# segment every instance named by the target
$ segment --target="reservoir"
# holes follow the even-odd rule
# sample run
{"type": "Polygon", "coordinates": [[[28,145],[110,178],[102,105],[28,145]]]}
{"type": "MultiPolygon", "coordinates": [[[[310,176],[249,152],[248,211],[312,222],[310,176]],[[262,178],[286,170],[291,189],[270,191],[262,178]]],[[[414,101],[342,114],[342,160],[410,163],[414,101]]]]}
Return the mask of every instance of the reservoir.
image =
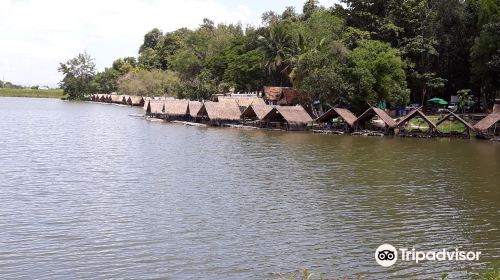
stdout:
{"type": "Polygon", "coordinates": [[[359,137],[253,130],[189,127],[172,123],[151,122],[130,115],[143,113],[140,108],[47,99],[0,98],[0,279],[278,279],[276,273],[286,274],[305,268],[337,278],[362,274],[365,279],[437,279],[443,273],[448,273],[451,279],[471,279],[479,270],[489,268],[500,259],[500,143],[476,140],[395,138],[391,137],[359,137]],[[399,248],[415,248],[423,251],[458,248],[467,251],[482,251],[479,261],[399,262],[388,268],[378,265],[374,257],[375,250],[385,242],[399,248]]]}

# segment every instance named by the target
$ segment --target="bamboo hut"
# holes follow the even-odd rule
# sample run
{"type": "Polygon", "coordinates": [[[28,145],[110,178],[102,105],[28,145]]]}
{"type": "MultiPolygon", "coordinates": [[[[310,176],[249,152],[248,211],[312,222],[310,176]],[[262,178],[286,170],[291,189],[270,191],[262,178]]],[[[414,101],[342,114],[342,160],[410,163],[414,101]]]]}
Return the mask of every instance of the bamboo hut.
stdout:
{"type": "Polygon", "coordinates": [[[166,119],[171,121],[174,120],[186,120],[188,115],[188,106],[189,102],[186,100],[166,100],[165,102],[165,106],[164,111],[166,119]]]}
{"type": "Polygon", "coordinates": [[[146,109],[146,115],[157,118],[164,118],[165,101],[163,100],[150,100],[146,109]]]}
{"type": "Polygon", "coordinates": [[[287,87],[264,87],[264,100],[267,104],[272,105],[294,105],[298,103],[298,97],[299,95],[297,90],[293,88],[287,87]]]}
{"type": "Polygon", "coordinates": [[[470,133],[475,130],[473,126],[462,118],[454,113],[448,110],[447,109],[448,114],[446,115],[436,123],[436,132],[438,136],[443,137],[451,137],[466,138],[470,138],[470,133]],[[465,130],[461,131],[457,131],[441,132],[438,127],[446,121],[451,121],[449,122],[457,121],[463,124],[465,130]]]}
{"type": "Polygon", "coordinates": [[[127,95],[123,95],[122,102],[121,104],[126,105],[130,105],[130,96],[127,95]]]}
{"type": "Polygon", "coordinates": [[[298,105],[294,106],[275,106],[263,117],[262,121],[265,127],[273,129],[292,130],[307,130],[309,125],[313,122],[311,117],[302,106],[298,105]]]}
{"type": "Polygon", "coordinates": [[[383,110],[372,106],[365,111],[360,117],[358,117],[354,123],[355,130],[365,130],[364,134],[373,135],[372,131],[378,132],[382,132],[384,134],[392,134],[396,126],[396,122],[383,110]]]}
{"type": "Polygon", "coordinates": [[[106,102],[106,98],[104,94],[99,94],[99,102],[106,102]]]}
{"type": "Polygon", "coordinates": [[[121,98],[123,98],[119,95],[111,95],[111,102],[114,103],[121,103],[121,98]]]}
{"type": "Polygon", "coordinates": [[[203,105],[203,103],[198,101],[189,101],[188,104],[188,110],[187,115],[188,113],[189,120],[193,122],[198,120],[198,114],[203,105]]]}
{"type": "Polygon", "coordinates": [[[421,111],[421,107],[413,110],[404,117],[397,123],[396,128],[399,130],[398,135],[403,137],[407,136],[414,137],[431,137],[437,128],[435,124],[421,111]],[[410,121],[414,119],[421,119],[428,126],[423,126],[419,124],[411,124],[410,121]]]}
{"type": "Polygon", "coordinates": [[[222,126],[227,123],[238,123],[240,118],[241,114],[239,106],[235,103],[206,102],[205,102],[199,111],[197,115],[201,120],[201,121],[210,125],[222,126]]]}
{"type": "Polygon", "coordinates": [[[266,104],[262,105],[251,105],[246,108],[243,112],[241,116],[241,118],[242,122],[248,125],[256,126],[258,127],[262,127],[264,118],[270,111],[274,109],[274,106],[270,105],[264,105],[266,104]]]}
{"type": "Polygon", "coordinates": [[[140,107],[144,106],[144,98],[141,96],[130,96],[130,105],[133,106],[142,106],[140,107]]]}
{"type": "Polygon", "coordinates": [[[500,124],[499,126],[500,118],[500,112],[496,111],[494,111],[494,112],[488,115],[480,121],[474,125],[474,129],[477,131],[477,135],[479,138],[490,139],[497,139],[500,135],[500,124]]]}
{"type": "Polygon", "coordinates": [[[342,108],[332,108],[315,120],[321,130],[333,131],[344,132],[349,132],[353,130],[355,125],[355,122],[357,118],[350,110],[342,108]]]}

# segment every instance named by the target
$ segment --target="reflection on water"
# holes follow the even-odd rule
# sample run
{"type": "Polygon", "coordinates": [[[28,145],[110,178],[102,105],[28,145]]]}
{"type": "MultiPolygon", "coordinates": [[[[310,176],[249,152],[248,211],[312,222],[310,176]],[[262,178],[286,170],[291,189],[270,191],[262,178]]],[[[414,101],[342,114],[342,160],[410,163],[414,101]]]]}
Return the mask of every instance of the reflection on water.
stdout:
{"type": "Polygon", "coordinates": [[[398,279],[411,276],[415,279],[437,278],[442,273],[449,273],[452,279],[470,278],[472,273],[499,259],[500,195],[500,144],[471,140],[375,138],[187,127],[173,124],[151,123],[127,116],[141,109],[107,105],[31,99],[0,98],[0,277],[12,279],[37,278],[43,279],[66,278],[275,279],[274,272],[288,272],[305,267],[337,277],[364,273],[366,279],[398,279]],[[382,243],[425,250],[456,247],[483,252],[480,262],[450,262],[398,263],[389,269],[378,266],[374,259],[375,249],[382,243]]]}

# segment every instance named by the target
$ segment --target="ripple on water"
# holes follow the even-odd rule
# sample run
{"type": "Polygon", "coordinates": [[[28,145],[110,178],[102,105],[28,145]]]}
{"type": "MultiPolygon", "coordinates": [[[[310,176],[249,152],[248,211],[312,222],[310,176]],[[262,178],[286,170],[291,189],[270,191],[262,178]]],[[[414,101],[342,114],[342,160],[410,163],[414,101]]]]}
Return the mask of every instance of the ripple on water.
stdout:
{"type": "Polygon", "coordinates": [[[484,267],[499,258],[500,196],[498,192],[500,145],[476,141],[453,141],[355,137],[191,127],[149,122],[127,116],[139,109],[95,104],[65,102],[54,100],[0,98],[0,229],[0,277],[12,279],[96,278],[275,279],[273,272],[289,272],[305,267],[337,277],[362,273],[369,279],[436,278],[442,273],[449,273],[454,278],[468,278],[470,270],[484,267]],[[399,263],[389,269],[378,267],[373,259],[374,250],[382,243],[427,249],[459,246],[483,252],[484,259],[475,263],[399,263]]]}

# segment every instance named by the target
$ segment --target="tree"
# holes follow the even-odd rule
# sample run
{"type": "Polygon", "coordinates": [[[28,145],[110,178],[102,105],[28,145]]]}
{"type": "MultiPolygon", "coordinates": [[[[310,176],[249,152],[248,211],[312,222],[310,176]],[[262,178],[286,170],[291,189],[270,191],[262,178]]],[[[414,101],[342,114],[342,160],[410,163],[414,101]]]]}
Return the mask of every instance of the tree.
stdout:
{"type": "Polygon", "coordinates": [[[57,70],[63,74],[63,80],[59,83],[65,94],[68,98],[73,100],[75,99],[82,100],[86,98],[86,96],[92,94],[95,89],[92,83],[96,72],[94,60],[88,53],[84,52],[77,55],[75,58],[71,59],[64,63],[60,63],[59,69],[57,70]]]}
{"type": "Polygon", "coordinates": [[[3,88],[4,86],[4,82],[0,80],[0,88],[3,88]]]}
{"type": "Polygon", "coordinates": [[[474,103],[473,97],[472,97],[470,89],[463,89],[458,91],[457,90],[458,100],[458,109],[462,111],[462,114],[464,114],[466,109],[473,105],[474,103]]]}
{"type": "Polygon", "coordinates": [[[148,49],[155,49],[164,33],[157,28],[152,29],[152,30],[145,34],[143,43],[140,47],[139,52],[139,54],[141,54],[148,49]]]}
{"type": "Polygon", "coordinates": [[[382,102],[387,103],[393,106],[406,106],[409,101],[409,91],[407,87],[405,71],[404,70],[405,65],[401,58],[398,50],[391,47],[389,44],[374,40],[367,40],[360,42],[360,46],[353,50],[349,58],[349,71],[350,78],[355,89],[349,100],[357,107],[366,107],[367,103],[374,105],[382,102]]]}
{"type": "Polygon", "coordinates": [[[307,0],[304,5],[303,8],[303,14],[302,16],[303,20],[307,20],[312,14],[320,8],[318,0],[307,0]]]}
{"type": "Polygon", "coordinates": [[[109,94],[117,91],[118,89],[118,80],[121,76],[121,73],[117,70],[113,68],[106,68],[103,72],[99,72],[94,78],[94,88],[95,88],[97,92],[102,93],[109,94]]]}
{"type": "Polygon", "coordinates": [[[142,69],[136,72],[132,72],[120,78],[118,84],[118,88],[120,93],[127,95],[152,96],[162,96],[166,95],[171,96],[176,96],[179,86],[180,81],[176,73],[169,71],[154,70],[150,71],[142,69]]]}
{"type": "Polygon", "coordinates": [[[272,76],[274,85],[285,86],[290,84],[288,75],[292,69],[292,59],[298,52],[296,43],[290,33],[285,28],[283,25],[275,25],[270,28],[267,38],[263,36],[259,37],[260,46],[260,50],[262,50],[264,55],[264,65],[268,72],[268,74],[272,76]]]}
{"type": "Polygon", "coordinates": [[[491,101],[500,93],[500,21],[486,24],[482,27],[482,30],[478,38],[476,38],[474,45],[472,48],[471,55],[472,71],[473,75],[472,77],[473,81],[479,85],[486,102],[491,101]]]}

